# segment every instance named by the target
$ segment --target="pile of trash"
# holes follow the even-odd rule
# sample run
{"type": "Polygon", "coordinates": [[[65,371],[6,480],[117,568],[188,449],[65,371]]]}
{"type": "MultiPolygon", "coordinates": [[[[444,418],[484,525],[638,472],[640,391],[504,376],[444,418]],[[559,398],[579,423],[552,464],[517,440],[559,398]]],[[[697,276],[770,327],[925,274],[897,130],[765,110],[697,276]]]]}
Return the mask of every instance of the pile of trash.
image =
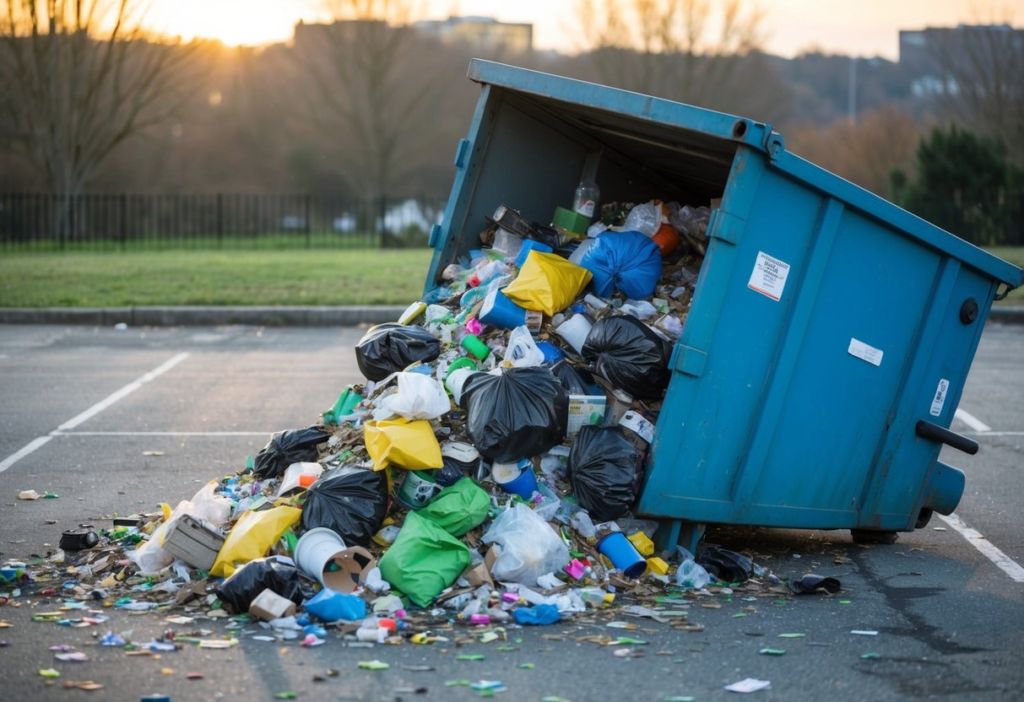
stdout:
{"type": "MultiPolygon", "coordinates": [[[[68,532],[50,562],[75,580],[64,594],[133,611],[201,608],[221,616],[250,615],[278,637],[322,644],[328,626],[340,626],[349,639],[371,643],[430,642],[428,621],[469,625],[542,625],[625,601],[623,596],[691,592],[753,580],[755,585],[778,586],[779,580],[743,555],[709,546],[697,557],[682,550],[654,553],[655,523],[632,515],[669,376],[669,357],[682,331],[703,258],[709,211],[653,201],[635,206],[606,205],[597,221],[560,209],[554,227],[529,223],[505,205],[498,208],[481,235],[482,246],[443,270],[441,285],[394,322],[370,328],[354,350],[366,383],[348,386],[315,425],[276,433],[241,473],[210,481],[191,498],[156,514],[121,519],[98,534],[68,532]]],[[[26,581],[25,563],[7,563],[1,575],[8,587],[26,581]]]]}

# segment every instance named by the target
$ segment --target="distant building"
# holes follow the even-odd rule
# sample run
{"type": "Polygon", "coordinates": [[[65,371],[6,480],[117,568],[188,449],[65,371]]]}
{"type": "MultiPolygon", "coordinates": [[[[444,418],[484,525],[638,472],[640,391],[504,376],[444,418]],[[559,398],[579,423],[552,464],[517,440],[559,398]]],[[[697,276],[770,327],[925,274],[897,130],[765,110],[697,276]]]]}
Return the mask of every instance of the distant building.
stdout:
{"type": "Polygon", "coordinates": [[[526,54],[532,50],[533,25],[528,23],[504,23],[489,17],[470,16],[457,18],[453,16],[443,20],[428,20],[417,22],[414,28],[431,35],[446,43],[464,43],[478,49],[503,49],[526,54]]]}
{"type": "MultiPolygon", "coordinates": [[[[947,89],[956,90],[956,85],[951,85],[949,76],[944,76],[940,57],[955,51],[961,51],[966,47],[998,47],[1015,51],[1024,51],[1024,29],[1016,29],[1008,24],[986,25],[971,25],[961,24],[955,27],[929,27],[922,30],[899,30],[899,64],[913,75],[912,92],[919,96],[941,92],[945,84],[947,89]]],[[[983,61],[990,60],[981,52],[977,58],[983,61]]]]}

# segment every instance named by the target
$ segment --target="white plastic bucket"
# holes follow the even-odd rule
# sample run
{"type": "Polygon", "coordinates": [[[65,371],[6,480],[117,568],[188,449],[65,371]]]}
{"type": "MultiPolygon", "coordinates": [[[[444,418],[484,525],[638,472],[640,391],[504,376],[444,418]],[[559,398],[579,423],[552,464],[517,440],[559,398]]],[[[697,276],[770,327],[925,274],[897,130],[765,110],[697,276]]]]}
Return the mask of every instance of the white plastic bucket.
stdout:
{"type": "Polygon", "coordinates": [[[325,587],[330,587],[324,579],[325,571],[328,566],[342,551],[346,550],[346,545],[340,536],[332,530],[324,527],[318,527],[308,531],[299,538],[294,549],[294,559],[300,570],[314,578],[325,587]]]}
{"type": "Polygon", "coordinates": [[[582,314],[576,314],[556,328],[555,332],[569,343],[579,355],[582,353],[582,348],[591,329],[592,325],[588,318],[582,314]]]}
{"type": "Polygon", "coordinates": [[[460,404],[463,387],[468,377],[478,371],[468,368],[458,368],[449,375],[445,382],[445,386],[451,393],[453,399],[458,406],[460,404]]]}

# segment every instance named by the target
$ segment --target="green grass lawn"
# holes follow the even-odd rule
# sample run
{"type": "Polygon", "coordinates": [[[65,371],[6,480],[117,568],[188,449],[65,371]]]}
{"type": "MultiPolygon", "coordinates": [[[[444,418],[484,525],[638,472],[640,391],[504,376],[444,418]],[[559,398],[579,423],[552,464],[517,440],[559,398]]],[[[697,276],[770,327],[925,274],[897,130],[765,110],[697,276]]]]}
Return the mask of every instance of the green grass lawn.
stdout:
{"type": "Polygon", "coordinates": [[[420,299],[432,251],[427,249],[365,250],[303,250],[218,252],[176,251],[105,253],[0,254],[0,307],[94,307],[205,305],[329,305],[402,304],[420,299]]]}
{"type": "MultiPolygon", "coordinates": [[[[0,307],[87,307],[217,305],[325,305],[404,304],[420,298],[431,254],[429,249],[374,250],[312,250],[268,251],[177,251],[86,253],[21,253],[0,255],[0,307]]],[[[990,251],[1018,266],[1024,267],[1024,247],[1001,247],[990,251]]],[[[1014,291],[998,305],[1024,305],[1024,288],[1014,291]]]]}

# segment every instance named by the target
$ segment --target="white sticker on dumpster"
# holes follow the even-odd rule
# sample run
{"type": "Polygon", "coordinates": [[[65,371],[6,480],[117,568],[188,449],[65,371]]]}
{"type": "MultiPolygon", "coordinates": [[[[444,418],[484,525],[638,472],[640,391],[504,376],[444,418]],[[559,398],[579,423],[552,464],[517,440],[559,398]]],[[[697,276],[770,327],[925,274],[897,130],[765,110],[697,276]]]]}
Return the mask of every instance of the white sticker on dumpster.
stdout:
{"type": "Polygon", "coordinates": [[[852,355],[876,366],[880,366],[884,352],[852,337],[848,349],[848,353],[852,355]]]}
{"type": "Polygon", "coordinates": [[[790,267],[790,265],[763,252],[759,252],[747,287],[776,301],[781,299],[790,267]]]}
{"type": "Polygon", "coordinates": [[[947,396],[949,385],[949,381],[945,379],[940,379],[930,410],[930,415],[938,417],[941,413],[947,396]]]}

